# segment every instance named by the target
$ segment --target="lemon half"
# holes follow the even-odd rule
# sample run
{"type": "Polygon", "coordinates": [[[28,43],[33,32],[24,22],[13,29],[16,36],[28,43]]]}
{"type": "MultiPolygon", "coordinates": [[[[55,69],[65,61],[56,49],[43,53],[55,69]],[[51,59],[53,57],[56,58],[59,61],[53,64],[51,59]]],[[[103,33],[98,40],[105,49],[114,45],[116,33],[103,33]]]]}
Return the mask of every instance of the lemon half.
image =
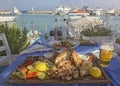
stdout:
{"type": "Polygon", "coordinates": [[[96,67],[91,67],[89,70],[89,74],[93,77],[98,78],[102,76],[102,72],[101,72],[100,68],[96,67]]]}
{"type": "Polygon", "coordinates": [[[36,70],[44,72],[47,70],[47,66],[46,65],[44,62],[40,62],[40,61],[36,63],[34,67],[36,70]]]}

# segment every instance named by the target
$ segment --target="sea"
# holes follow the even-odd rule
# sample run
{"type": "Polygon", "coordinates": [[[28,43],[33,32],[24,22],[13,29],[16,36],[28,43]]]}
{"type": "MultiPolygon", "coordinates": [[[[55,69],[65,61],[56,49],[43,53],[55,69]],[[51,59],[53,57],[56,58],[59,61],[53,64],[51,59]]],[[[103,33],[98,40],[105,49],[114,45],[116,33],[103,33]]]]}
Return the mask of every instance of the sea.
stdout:
{"type": "Polygon", "coordinates": [[[60,20],[58,22],[61,26],[63,23],[65,22],[63,22],[66,17],[67,19],[67,16],[60,16],[49,14],[23,14],[21,15],[16,17],[16,20],[15,18],[14,23],[16,23],[16,25],[22,29],[25,27],[25,29],[26,27],[28,31],[33,30],[38,30],[36,31],[43,33],[41,34],[49,33],[52,29],[53,31],[53,26],[55,22],[55,18],[56,19],[60,20]]]}
{"type": "MultiPolygon", "coordinates": [[[[23,14],[18,16],[17,16],[15,20],[14,21],[19,28],[23,29],[24,27],[27,28],[28,31],[33,30],[37,30],[39,32],[44,33],[42,34],[49,33],[52,29],[53,31],[53,28],[54,22],[56,18],[60,20],[60,22],[63,22],[64,20],[67,16],[60,16],[49,14],[23,14]]],[[[103,21],[113,30],[120,29],[120,16],[100,16],[103,21]]],[[[62,23],[61,24],[62,26],[62,23]]]]}

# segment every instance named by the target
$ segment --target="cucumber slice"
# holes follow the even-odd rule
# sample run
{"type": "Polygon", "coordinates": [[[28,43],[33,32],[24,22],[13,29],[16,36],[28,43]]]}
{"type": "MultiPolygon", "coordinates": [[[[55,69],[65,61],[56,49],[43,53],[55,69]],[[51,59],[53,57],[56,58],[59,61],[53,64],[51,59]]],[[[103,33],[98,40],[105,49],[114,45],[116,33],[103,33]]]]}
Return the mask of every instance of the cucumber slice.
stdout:
{"type": "Polygon", "coordinates": [[[46,73],[42,72],[39,72],[38,75],[38,79],[42,80],[46,79],[46,73]]]}

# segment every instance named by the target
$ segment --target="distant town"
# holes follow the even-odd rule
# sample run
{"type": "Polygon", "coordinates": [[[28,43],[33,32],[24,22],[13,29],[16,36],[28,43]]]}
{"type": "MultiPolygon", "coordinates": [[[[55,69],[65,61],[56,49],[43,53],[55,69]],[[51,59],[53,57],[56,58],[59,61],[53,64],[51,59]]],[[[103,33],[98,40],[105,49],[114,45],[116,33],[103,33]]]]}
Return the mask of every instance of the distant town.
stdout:
{"type": "Polygon", "coordinates": [[[32,10],[25,10],[27,11],[23,10],[22,10],[19,12],[17,8],[15,7],[14,6],[13,10],[0,10],[0,15],[6,15],[14,13],[12,12],[19,14],[20,14],[21,11],[21,13],[36,14],[53,14],[57,11],[56,10],[59,11],[63,11],[64,9],[64,13],[66,11],[70,11],[68,13],[74,10],[80,10],[86,13],[89,13],[91,15],[98,15],[96,16],[105,15],[120,16],[120,10],[116,10],[112,8],[110,8],[107,10],[102,9],[101,7],[97,7],[96,9],[93,9],[87,6],[83,6],[83,8],[71,8],[67,6],[63,6],[61,5],[56,8],[55,9],[55,10],[35,10],[33,6],[31,9],[32,10]]]}

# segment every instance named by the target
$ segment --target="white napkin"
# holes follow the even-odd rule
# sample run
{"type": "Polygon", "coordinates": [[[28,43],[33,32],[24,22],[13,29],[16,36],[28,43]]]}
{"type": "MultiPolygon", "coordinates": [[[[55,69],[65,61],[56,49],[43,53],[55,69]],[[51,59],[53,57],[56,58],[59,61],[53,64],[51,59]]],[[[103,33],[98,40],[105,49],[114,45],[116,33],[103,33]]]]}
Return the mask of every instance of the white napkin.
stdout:
{"type": "Polygon", "coordinates": [[[21,52],[20,51],[20,56],[22,54],[35,52],[38,51],[42,51],[40,52],[44,51],[47,51],[53,49],[51,48],[46,47],[48,46],[39,45],[41,44],[37,44],[28,49],[21,52]]]}
{"type": "Polygon", "coordinates": [[[100,50],[96,50],[91,53],[94,54],[97,58],[98,60],[99,58],[100,50]]]}

